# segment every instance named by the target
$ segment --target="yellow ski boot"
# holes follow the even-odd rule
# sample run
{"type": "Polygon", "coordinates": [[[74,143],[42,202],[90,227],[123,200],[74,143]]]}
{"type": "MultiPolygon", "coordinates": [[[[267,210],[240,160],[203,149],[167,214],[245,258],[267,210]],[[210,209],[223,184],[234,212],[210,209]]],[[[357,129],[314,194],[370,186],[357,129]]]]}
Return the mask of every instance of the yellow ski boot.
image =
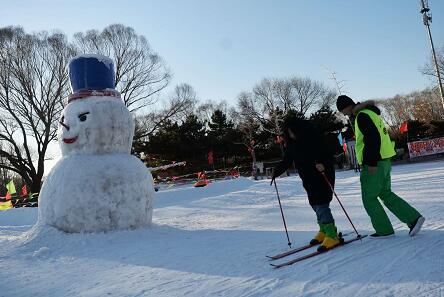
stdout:
{"type": "Polygon", "coordinates": [[[334,223],[328,223],[330,224],[325,224],[323,225],[323,229],[325,233],[325,237],[322,243],[318,248],[318,252],[323,252],[336,246],[341,243],[338,235],[337,233],[337,229],[334,223]]]}
{"type": "Polygon", "coordinates": [[[315,237],[310,241],[310,245],[315,245],[319,244],[323,242],[325,237],[325,232],[323,226],[324,225],[319,222],[318,221],[319,226],[319,230],[315,237]]]}

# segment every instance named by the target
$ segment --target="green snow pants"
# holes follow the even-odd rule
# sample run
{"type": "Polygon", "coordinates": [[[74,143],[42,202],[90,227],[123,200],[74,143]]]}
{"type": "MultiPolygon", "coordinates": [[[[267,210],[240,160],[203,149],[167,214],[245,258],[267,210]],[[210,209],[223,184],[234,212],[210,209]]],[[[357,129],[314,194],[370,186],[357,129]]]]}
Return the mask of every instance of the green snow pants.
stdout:
{"type": "Polygon", "coordinates": [[[382,235],[386,235],[394,232],[392,225],[387,215],[378,199],[378,197],[382,200],[385,206],[401,221],[405,223],[410,227],[420,215],[418,211],[401,198],[391,191],[391,178],[390,174],[391,170],[391,160],[382,160],[377,162],[377,172],[373,174],[369,173],[367,164],[366,164],[361,172],[360,177],[363,204],[365,209],[371,220],[373,226],[377,234],[382,235]]]}

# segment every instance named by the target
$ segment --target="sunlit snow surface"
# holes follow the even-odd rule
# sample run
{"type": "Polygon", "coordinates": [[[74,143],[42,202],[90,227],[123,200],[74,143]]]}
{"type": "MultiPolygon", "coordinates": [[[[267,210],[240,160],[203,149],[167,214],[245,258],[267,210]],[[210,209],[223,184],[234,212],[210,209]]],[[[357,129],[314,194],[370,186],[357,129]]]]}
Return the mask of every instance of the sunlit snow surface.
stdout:
{"type": "MultiPolygon", "coordinates": [[[[37,220],[37,208],[16,209],[0,212],[0,296],[239,296],[444,296],[444,161],[393,166],[393,190],[416,207],[426,218],[422,232],[412,239],[408,235],[408,228],[390,214],[396,233],[395,237],[383,240],[371,240],[365,239],[289,267],[273,270],[264,256],[286,250],[286,241],[274,188],[269,186],[269,180],[253,181],[245,178],[216,182],[202,188],[186,186],[161,190],[155,194],[155,205],[152,228],[92,234],[67,234],[50,227],[32,227],[37,220]]],[[[298,177],[290,177],[277,180],[293,247],[303,244],[311,239],[317,228],[314,213],[310,208],[298,177]]],[[[337,173],[336,190],[360,232],[366,234],[373,231],[361,201],[358,175],[351,171],[337,173]]],[[[337,202],[332,201],[332,210],[340,230],[348,233],[351,228],[337,202]]]]}

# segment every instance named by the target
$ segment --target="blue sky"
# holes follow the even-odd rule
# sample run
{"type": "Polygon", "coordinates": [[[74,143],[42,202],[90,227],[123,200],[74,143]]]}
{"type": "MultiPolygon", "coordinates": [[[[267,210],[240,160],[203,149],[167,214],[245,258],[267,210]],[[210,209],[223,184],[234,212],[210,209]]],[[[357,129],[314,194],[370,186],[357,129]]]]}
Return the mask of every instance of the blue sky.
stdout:
{"type": "MultiPolygon", "coordinates": [[[[391,96],[425,88],[432,82],[418,71],[431,54],[425,29],[419,13],[419,0],[313,0],[273,1],[269,0],[245,1],[226,0],[150,1],[43,1],[3,0],[0,12],[0,26],[21,25],[29,32],[34,31],[59,29],[70,36],[76,32],[91,29],[102,29],[109,24],[118,23],[133,27],[137,33],[146,36],[155,51],[163,57],[174,76],[170,90],[178,83],[187,82],[195,88],[201,100],[225,100],[234,105],[238,94],[244,90],[249,90],[264,77],[308,76],[323,81],[333,87],[333,82],[328,79],[329,75],[324,66],[336,71],[340,79],[346,80],[347,93],[358,100],[391,96]]],[[[432,31],[436,47],[444,47],[444,1],[429,0],[433,15],[432,31]]]]}

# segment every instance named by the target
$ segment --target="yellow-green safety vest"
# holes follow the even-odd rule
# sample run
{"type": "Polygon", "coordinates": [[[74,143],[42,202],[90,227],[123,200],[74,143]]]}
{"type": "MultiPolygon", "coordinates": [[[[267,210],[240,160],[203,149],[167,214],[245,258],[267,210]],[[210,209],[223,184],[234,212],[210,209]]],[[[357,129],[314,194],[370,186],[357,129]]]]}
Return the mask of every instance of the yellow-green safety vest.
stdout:
{"type": "Polygon", "coordinates": [[[362,165],[363,159],[363,154],[365,145],[364,140],[364,136],[360,130],[357,121],[358,116],[360,113],[364,113],[368,115],[371,119],[375,125],[380,135],[381,142],[380,149],[380,154],[382,159],[387,159],[392,157],[396,155],[392,142],[388,134],[384,123],[380,117],[374,112],[368,109],[364,109],[359,111],[355,119],[355,130],[356,142],[355,147],[356,157],[360,165],[362,165]]]}

